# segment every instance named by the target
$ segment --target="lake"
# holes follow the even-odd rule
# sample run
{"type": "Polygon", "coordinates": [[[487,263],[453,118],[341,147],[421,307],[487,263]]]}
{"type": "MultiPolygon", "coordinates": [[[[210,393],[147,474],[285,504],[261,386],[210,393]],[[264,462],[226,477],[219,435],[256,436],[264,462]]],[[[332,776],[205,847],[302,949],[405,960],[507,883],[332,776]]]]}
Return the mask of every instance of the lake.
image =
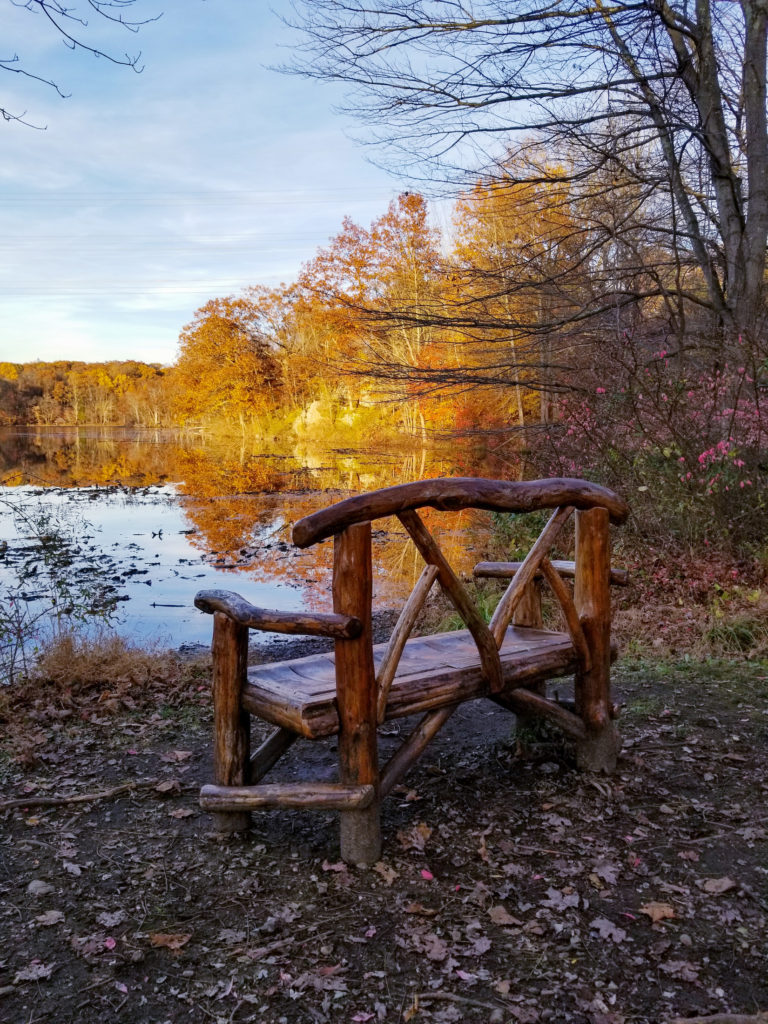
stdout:
{"type": "MultiPolygon", "coordinates": [[[[322,450],[302,444],[287,452],[250,439],[214,439],[201,434],[110,428],[27,428],[0,428],[0,591],[16,585],[21,568],[24,576],[20,595],[28,609],[42,608],[53,589],[72,579],[78,586],[57,601],[61,608],[67,600],[76,611],[92,599],[119,632],[130,638],[175,647],[210,643],[211,619],[193,608],[194,593],[203,588],[235,589],[256,605],[287,610],[330,610],[331,542],[301,553],[290,544],[290,528],[297,519],[350,494],[425,477],[467,475],[510,476],[511,465],[500,458],[479,454],[468,444],[456,442],[429,450],[370,446],[360,450],[322,450]],[[58,531],[69,539],[67,553],[53,557],[40,538],[58,531]]],[[[374,533],[376,567],[375,597],[379,605],[396,605],[408,594],[423,564],[397,523],[384,521],[374,533]]],[[[426,517],[459,570],[470,570],[487,534],[487,516],[474,511],[448,515],[427,510],[426,517]]]]}

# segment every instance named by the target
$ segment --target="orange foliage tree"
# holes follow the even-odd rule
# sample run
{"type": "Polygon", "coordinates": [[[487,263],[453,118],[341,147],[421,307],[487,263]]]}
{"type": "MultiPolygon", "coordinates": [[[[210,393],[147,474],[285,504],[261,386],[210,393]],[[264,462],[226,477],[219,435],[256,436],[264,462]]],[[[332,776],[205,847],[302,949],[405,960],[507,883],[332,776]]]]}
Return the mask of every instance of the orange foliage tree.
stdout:
{"type": "Polygon", "coordinates": [[[209,420],[234,420],[244,429],[247,422],[253,423],[261,414],[271,411],[278,404],[280,375],[273,348],[265,332],[259,304],[251,297],[213,299],[196,311],[194,320],[181,331],[179,356],[173,375],[172,403],[177,417],[183,422],[209,420]]]}

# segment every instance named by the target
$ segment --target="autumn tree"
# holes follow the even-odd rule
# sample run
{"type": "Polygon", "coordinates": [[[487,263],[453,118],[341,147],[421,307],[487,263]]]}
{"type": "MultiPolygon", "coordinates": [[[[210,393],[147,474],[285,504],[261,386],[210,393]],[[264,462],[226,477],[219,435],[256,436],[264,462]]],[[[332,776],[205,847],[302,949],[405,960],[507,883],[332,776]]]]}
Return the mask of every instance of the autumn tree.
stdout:
{"type": "Polygon", "coordinates": [[[514,151],[517,179],[536,184],[552,179],[536,158],[526,163],[528,153],[570,154],[569,181],[585,198],[602,192],[606,174],[621,174],[666,199],[664,217],[646,217],[646,228],[697,268],[697,281],[681,280],[663,284],[710,318],[720,352],[742,334],[764,355],[766,240],[768,236],[768,134],[766,130],[766,48],[768,5],[765,0],[717,3],[712,0],[655,0],[642,4],[621,0],[586,5],[572,0],[479,0],[470,4],[462,0],[298,0],[308,57],[299,70],[305,75],[345,82],[352,87],[349,109],[381,127],[376,136],[400,161],[428,163],[430,175],[457,181],[481,167],[492,168],[514,151]]]}
{"type": "Polygon", "coordinates": [[[439,233],[430,225],[426,200],[418,193],[403,193],[389,204],[387,212],[366,229],[346,218],[341,232],[304,269],[299,283],[308,320],[322,323],[326,359],[331,361],[336,379],[345,381],[360,394],[361,387],[377,400],[395,403],[403,428],[409,433],[424,433],[426,426],[419,400],[422,377],[418,369],[428,358],[428,351],[433,341],[432,321],[439,308],[442,268],[439,233]]]}
{"type": "Polygon", "coordinates": [[[552,417],[553,397],[564,385],[563,370],[573,361],[572,334],[584,307],[585,279],[589,277],[589,258],[584,249],[583,233],[574,218],[569,183],[557,178],[557,168],[551,168],[551,182],[537,186],[529,184],[508,185],[493,179],[479,182],[456,204],[454,247],[451,260],[453,287],[452,308],[464,318],[466,339],[475,343],[466,347],[476,374],[486,370],[488,387],[505,388],[513,401],[512,415],[522,427],[529,416],[546,423],[552,417]]]}
{"type": "Polygon", "coordinates": [[[259,305],[249,297],[213,299],[195,312],[194,320],[181,331],[179,355],[173,377],[173,401],[176,414],[183,420],[234,420],[243,428],[262,414],[274,408],[278,401],[280,376],[273,349],[266,334],[259,305]]]}

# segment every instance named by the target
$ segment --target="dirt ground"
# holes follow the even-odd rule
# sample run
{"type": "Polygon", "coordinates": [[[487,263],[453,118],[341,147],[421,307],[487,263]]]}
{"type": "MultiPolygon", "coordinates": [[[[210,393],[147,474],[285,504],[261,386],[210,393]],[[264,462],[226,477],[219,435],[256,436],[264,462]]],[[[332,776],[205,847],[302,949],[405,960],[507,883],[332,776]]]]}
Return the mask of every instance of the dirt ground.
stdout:
{"type": "MultiPolygon", "coordinates": [[[[765,664],[623,661],[614,674],[624,745],[618,773],[609,779],[578,775],[563,744],[535,736],[527,759],[519,756],[512,734],[514,719],[485,702],[462,707],[384,808],[384,858],[369,871],[340,863],[335,816],[286,812],[259,814],[249,835],[222,838],[196,803],[198,786],[211,778],[210,708],[205,679],[181,696],[131,702],[96,697],[66,706],[53,702],[28,709],[25,739],[9,731],[0,741],[0,798],[27,802],[0,812],[0,1020],[17,1024],[118,1021],[157,1024],[192,1022],[439,1022],[647,1024],[728,1011],[752,1014],[768,1009],[768,672],[765,664]],[[46,806],[38,798],[109,791],[131,786],[97,799],[46,806]]],[[[326,778],[334,771],[332,746],[296,744],[284,771],[326,778]]]]}

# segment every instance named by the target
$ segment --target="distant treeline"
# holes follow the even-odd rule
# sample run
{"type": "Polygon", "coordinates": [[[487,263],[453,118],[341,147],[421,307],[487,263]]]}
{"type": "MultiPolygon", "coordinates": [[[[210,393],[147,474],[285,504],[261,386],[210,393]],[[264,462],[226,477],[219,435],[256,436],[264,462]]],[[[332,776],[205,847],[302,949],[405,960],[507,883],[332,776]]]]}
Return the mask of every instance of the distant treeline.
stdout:
{"type": "Polygon", "coordinates": [[[0,362],[0,425],[26,424],[59,425],[89,424],[163,426],[172,422],[169,404],[169,370],[157,364],[147,364],[132,360],[94,363],[66,360],[24,363],[0,362]]]}

